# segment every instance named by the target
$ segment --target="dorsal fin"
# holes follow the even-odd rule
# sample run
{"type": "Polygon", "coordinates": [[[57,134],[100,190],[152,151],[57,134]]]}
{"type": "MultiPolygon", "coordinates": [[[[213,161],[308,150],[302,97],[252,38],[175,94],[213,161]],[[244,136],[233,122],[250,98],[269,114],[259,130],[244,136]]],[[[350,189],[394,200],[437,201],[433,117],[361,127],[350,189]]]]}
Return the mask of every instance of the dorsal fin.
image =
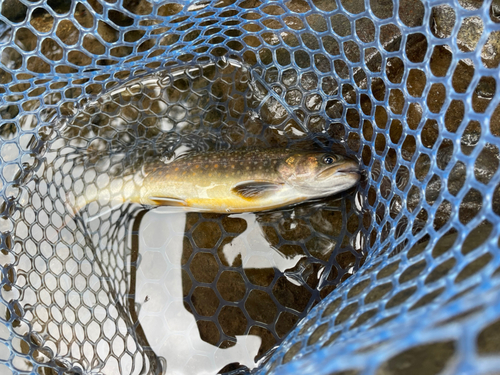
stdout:
{"type": "Polygon", "coordinates": [[[258,181],[253,180],[249,181],[244,181],[238,183],[231,188],[232,192],[246,199],[259,198],[277,191],[280,190],[283,184],[267,181],[258,181]]]}

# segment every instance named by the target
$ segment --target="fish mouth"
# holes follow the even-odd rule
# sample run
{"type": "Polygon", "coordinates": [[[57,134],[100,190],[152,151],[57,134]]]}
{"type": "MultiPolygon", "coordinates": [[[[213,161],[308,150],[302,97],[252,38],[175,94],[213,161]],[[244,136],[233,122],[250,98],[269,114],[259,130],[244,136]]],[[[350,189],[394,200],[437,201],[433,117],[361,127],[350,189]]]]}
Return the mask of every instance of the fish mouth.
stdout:
{"type": "Polygon", "coordinates": [[[338,176],[352,174],[360,175],[361,173],[357,165],[355,166],[347,166],[343,167],[333,166],[329,168],[324,170],[317,175],[316,178],[321,179],[328,178],[335,175],[340,175],[338,176]]]}
{"type": "Polygon", "coordinates": [[[350,167],[342,168],[337,170],[336,173],[350,174],[351,173],[361,174],[361,172],[358,167],[356,167],[352,166],[354,167],[350,167]]]}

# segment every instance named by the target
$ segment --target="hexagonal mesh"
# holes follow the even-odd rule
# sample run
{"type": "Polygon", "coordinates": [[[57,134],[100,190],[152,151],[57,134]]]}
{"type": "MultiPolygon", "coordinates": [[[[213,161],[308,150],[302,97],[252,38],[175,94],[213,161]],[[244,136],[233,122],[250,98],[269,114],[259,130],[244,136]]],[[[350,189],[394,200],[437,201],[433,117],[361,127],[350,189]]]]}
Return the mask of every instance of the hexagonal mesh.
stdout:
{"type": "Polygon", "coordinates": [[[277,343],[278,347],[260,363],[257,373],[393,374],[410,369],[416,373],[492,373],[500,368],[498,327],[500,322],[499,253],[500,178],[499,174],[500,98],[495,91],[500,79],[500,7],[496,1],[382,2],[329,0],[158,2],[139,1],[37,2],[6,0],[0,4],[0,118],[0,214],[2,288],[0,308],[0,369],[2,373],[87,373],[118,374],[162,373],[169,365],[151,336],[146,317],[167,313],[149,306],[147,286],[169,274],[160,266],[179,243],[180,300],[196,319],[196,328],[204,342],[230,350],[244,333],[261,337],[258,359],[277,343]],[[316,146],[357,156],[368,177],[357,190],[317,203],[254,216],[187,214],[178,226],[172,219],[160,220],[136,205],[120,204],[141,181],[147,162],[192,151],[253,147],[284,147],[307,148],[316,146]],[[277,267],[278,260],[257,272],[246,252],[283,261],[298,259],[292,266],[277,267]],[[99,199],[84,207],[84,196],[92,196],[99,191],[99,199]],[[245,251],[230,253],[231,246],[245,251]]]}

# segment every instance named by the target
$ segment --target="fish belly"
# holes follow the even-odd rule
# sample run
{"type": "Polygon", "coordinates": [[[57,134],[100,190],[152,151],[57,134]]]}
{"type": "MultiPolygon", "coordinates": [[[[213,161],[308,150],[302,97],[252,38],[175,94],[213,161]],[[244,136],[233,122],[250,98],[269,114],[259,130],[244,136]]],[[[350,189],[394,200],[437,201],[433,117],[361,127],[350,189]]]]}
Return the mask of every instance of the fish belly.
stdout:
{"type": "Polygon", "coordinates": [[[232,213],[255,212],[264,211],[273,209],[304,201],[306,200],[306,197],[302,197],[298,195],[284,194],[275,194],[269,197],[248,199],[242,198],[230,192],[229,192],[227,196],[215,198],[190,198],[186,199],[186,206],[195,210],[206,211],[217,213],[232,213]]]}

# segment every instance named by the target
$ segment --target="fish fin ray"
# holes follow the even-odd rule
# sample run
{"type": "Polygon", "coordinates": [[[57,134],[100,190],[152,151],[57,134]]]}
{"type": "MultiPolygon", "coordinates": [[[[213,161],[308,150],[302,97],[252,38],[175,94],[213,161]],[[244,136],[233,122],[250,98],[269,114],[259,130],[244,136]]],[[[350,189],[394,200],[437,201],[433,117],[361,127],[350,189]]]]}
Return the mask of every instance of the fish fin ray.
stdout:
{"type": "Polygon", "coordinates": [[[186,201],[182,200],[183,199],[168,197],[152,196],[148,198],[159,206],[179,206],[183,207],[187,205],[186,201]]]}
{"type": "Polygon", "coordinates": [[[231,188],[232,192],[246,199],[259,198],[277,191],[280,190],[283,184],[279,183],[272,182],[266,181],[244,181],[238,183],[231,188]]]}

